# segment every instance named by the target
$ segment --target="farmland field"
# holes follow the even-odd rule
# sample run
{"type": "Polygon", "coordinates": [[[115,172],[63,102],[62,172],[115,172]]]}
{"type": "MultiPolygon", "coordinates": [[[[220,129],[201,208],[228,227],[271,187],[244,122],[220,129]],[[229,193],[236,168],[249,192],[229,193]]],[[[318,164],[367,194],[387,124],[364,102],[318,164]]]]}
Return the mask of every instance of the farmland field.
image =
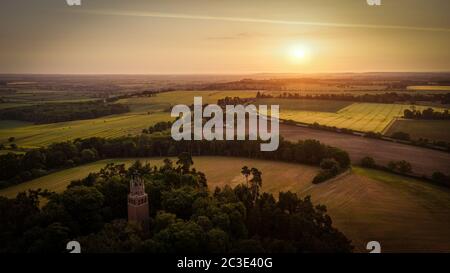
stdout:
{"type": "Polygon", "coordinates": [[[44,103],[72,102],[90,101],[95,100],[95,98],[91,98],[92,94],[79,92],[59,91],[37,90],[23,90],[12,92],[3,92],[0,89],[0,98],[3,102],[0,105],[0,109],[10,108],[22,106],[26,106],[44,103]]]}
{"type": "Polygon", "coordinates": [[[323,143],[340,148],[348,152],[354,164],[358,164],[362,158],[368,156],[373,157],[378,164],[386,165],[391,161],[405,160],[411,163],[414,173],[426,175],[430,177],[435,171],[439,171],[450,176],[450,153],[409,145],[358,136],[313,129],[299,126],[295,126],[280,124],[280,134],[287,140],[293,142],[297,142],[298,140],[315,139],[323,143]]]}
{"type": "MultiPolygon", "coordinates": [[[[76,138],[99,137],[117,137],[132,134],[132,135],[140,133],[144,129],[157,122],[171,120],[169,113],[154,113],[150,114],[142,113],[129,113],[127,114],[109,116],[95,119],[64,122],[39,125],[26,125],[8,129],[0,129],[0,143],[7,143],[8,137],[15,137],[15,143],[21,147],[26,148],[34,148],[48,145],[54,142],[58,142],[76,139],[76,138]]],[[[5,124],[10,124],[12,121],[0,121],[0,128],[4,128],[5,124]]]]}
{"type": "MultiPolygon", "coordinates": [[[[239,169],[244,165],[260,169],[263,174],[263,190],[277,195],[279,191],[295,191],[302,196],[311,195],[314,203],[320,203],[326,205],[335,225],[350,238],[358,251],[365,251],[365,245],[368,241],[377,240],[382,244],[383,252],[396,251],[450,251],[450,190],[425,183],[421,181],[402,177],[383,172],[358,168],[353,168],[353,173],[333,182],[316,185],[310,183],[318,168],[296,164],[239,158],[217,157],[194,157],[194,167],[206,174],[210,188],[227,185],[234,186],[244,181],[239,169]]],[[[101,161],[70,169],[64,170],[38,179],[5,189],[0,191],[0,195],[11,197],[18,192],[31,188],[45,188],[56,191],[63,191],[71,180],[85,177],[90,172],[97,171],[106,164],[111,162],[132,164],[133,159],[114,159],[101,161]]],[[[155,165],[162,164],[162,158],[151,158],[143,160],[155,165]]]]}
{"type": "MultiPolygon", "coordinates": [[[[321,111],[303,111],[300,105],[299,110],[280,107],[280,119],[289,120],[311,124],[316,122],[322,125],[333,126],[339,128],[346,128],[358,131],[370,131],[382,133],[394,120],[395,118],[403,116],[404,109],[410,109],[412,105],[394,104],[368,103],[353,103],[341,109],[336,112],[337,113],[326,112],[327,108],[321,111]]],[[[422,110],[428,108],[424,106],[415,106],[415,110],[422,110]]],[[[336,104],[336,102],[330,102],[332,106],[336,104]]],[[[439,108],[435,108],[436,111],[443,110],[439,108]]],[[[279,99],[281,102],[283,99],[279,99]]]]}
{"type": "Polygon", "coordinates": [[[163,110],[177,104],[183,104],[190,105],[194,103],[194,96],[201,96],[204,104],[215,104],[220,99],[226,97],[255,98],[257,91],[173,91],[171,92],[158,93],[155,97],[138,97],[118,100],[117,103],[126,104],[130,106],[133,111],[148,111],[163,110]]]}
{"type": "MultiPolygon", "coordinates": [[[[0,121],[0,143],[5,143],[10,136],[15,137],[20,147],[28,148],[44,146],[56,141],[63,141],[72,139],[96,136],[107,137],[114,137],[132,134],[138,134],[143,129],[159,121],[171,120],[168,112],[161,112],[176,104],[193,104],[193,96],[202,96],[204,103],[216,103],[219,98],[238,96],[242,98],[255,97],[257,91],[174,91],[161,93],[153,97],[142,97],[122,99],[117,102],[130,106],[132,112],[124,114],[89,120],[75,121],[41,125],[34,125],[13,121],[0,121]]],[[[316,122],[322,125],[333,126],[361,131],[385,132],[394,130],[389,128],[396,118],[402,115],[404,110],[410,108],[410,105],[396,104],[356,103],[342,101],[279,99],[258,99],[257,104],[280,104],[280,118],[290,120],[312,124],[316,122]]],[[[442,134],[448,131],[448,126],[439,130],[434,130],[434,134],[442,134]]],[[[425,109],[425,106],[415,106],[417,110],[425,109]]]]}
{"type": "Polygon", "coordinates": [[[268,99],[258,99],[257,102],[258,105],[279,105],[281,110],[285,111],[290,110],[305,111],[322,112],[326,112],[335,113],[344,108],[352,104],[352,102],[340,101],[323,100],[303,99],[284,99],[270,98],[268,99]]]}
{"type": "Polygon", "coordinates": [[[24,148],[32,148],[44,146],[56,142],[71,140],[78,138],[96,137],[115,137],[124,136],[129,134],[134,135],[139,134],[142,130],[157,122],[172,120],[169,112],[160,112],[172,105],[181,103],[189,105],[193,103],[194,96],[203,96],[203,103],[217,103],[218,99],[223,98],[227,96],[254,97],[257,92],[248,91],[178,91],[174,92],[161,93],[154,97],[134,98],[120,100],[119,103],[128,104],[131,109],[131,113],[110,116],[87,120],[72,121],[40,125],[34,125],[27,123],[15,121],[0,120],[0,143],[6,143],[9,137],[15,137],[17,145],[24,148]]]}
{"type": "Polygon", "coordinates": [[[29,122],[10,120],[1,120],[0,123],[0,130],[9,129],[9,130],[12,129],[18,128],[30,125],[32,125],[33,124],[29,122]]]}
{"type": "Polygon", "coordinates": [[[407,90],[422,91],[450,91],[450,86],[408,86],[407,90]]]}
{"type": "Polygon", "coordinates": [[[425,138],[431,140],[450,142],[450,121],[446,120],[396,120],[389,128],[386,135],[390,135],[396,132],[403,132],[408,133],[411,137],[413,139],[425,138]]]}

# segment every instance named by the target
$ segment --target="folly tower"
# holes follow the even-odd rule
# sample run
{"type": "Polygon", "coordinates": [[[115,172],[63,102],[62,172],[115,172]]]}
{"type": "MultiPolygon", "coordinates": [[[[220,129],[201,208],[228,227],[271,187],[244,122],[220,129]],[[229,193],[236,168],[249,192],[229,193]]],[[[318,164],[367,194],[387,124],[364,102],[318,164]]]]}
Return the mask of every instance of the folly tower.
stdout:
{"type": "Polygon", "coordinates": [[[130,192],[128,196],[128,221],[140,224],[142,228],[146,231],[149,229],[149,211],[148,196],[145,192],[144,182],[141,178],[135,177],[130,180],[130,192]]]}

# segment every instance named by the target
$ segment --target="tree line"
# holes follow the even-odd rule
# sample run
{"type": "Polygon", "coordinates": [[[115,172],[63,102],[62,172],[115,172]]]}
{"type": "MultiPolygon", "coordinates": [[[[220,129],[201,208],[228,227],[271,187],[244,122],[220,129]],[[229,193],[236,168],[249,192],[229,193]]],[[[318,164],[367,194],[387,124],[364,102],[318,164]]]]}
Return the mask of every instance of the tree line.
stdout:
{"type": "MultiPolygon", "coordinates": [[[[360,164],[363,167],[368,168],[390,172],[397,174],[409,176],[415,178],[419,178],[413,174],[412,164],[405,160],[395,161],[391,161],[385,166],[379,164],[375,162],[375,160],[371,157],[365,157],[361,159],[360,164]]],[[[446,187],[450,187],[450,176],[449,176],[437,171],[432,174],[431,178],[422,176],[421,178],[426,180],[437,185],[446,187]]]]}
{"type": "Polygon", "coordinates": [[[28,252],[45,253],[65,252],[66,243],[73,240],[80,241],[82,253],[142,252],[147,253],[252,253],[351,252],[353,248],[350,240],[342,233],[334,227],[325,206],[312,204],[310,197],[301,198],[291,192],[279,192],[278,200],[271,194],[261,192],[263,174],[256,168],[243,167],[243,183],[233,188],[227,186],[208,191],[206,175],[192,167],[193,162],[190,154],[182,153],[175,164],[167,158],[160,168],[136,162],[127,170],[124,165],[109,164],[98,172],[89,174],[86,178],[72,182],[63,193],[52,193],[39,190],[19,193],[15,199],[0,198],[0,253],[28,252]],[[149,201],[150,229],[146,230],[134,223],[127,223],[127,195],[129,191],[129,181],[132,176],[140,176],[144,181],[149,201]],[[40,206],[41,199],[47,200],[44,205],[40,206]]]}
{"type": "Polygon", "coordinates": [[[91,102],[51,103],[41,104],[4,109],[0,110],[0,120],[18,120],[32,122],[38,124],[42,124],[59,122],[90,119],[116,114],[120,114],[129,112],[129,106],[121,104],[105,103],[102,101],[89,101],[91,102]]]}
{"type": "Polygon", "coordinates": [[[436,111],[435,112],[433,108],[429,108],[422,110],[422,111],[414,109],[405,109],[404,112],[403,118],[407,119],[428,120],[450,120],[450,114],[448,110],[447,109],[441,112],[440,111],[436,111]]]}
{"type": "Polygon", "coordinates": [[[380,103],[390,103],[403,102],[414,103],[420,101],[435,102],[439,102],[442,104],[450,104],[450,93],[440,94],[413,94],[393,92],[370,94],[355,95],[347,93],[327,94],[309,94],[303,95],[300,93],[294,93],[284,92],[277,95],[268,94],[262,93],[258,91],[256,95],[257,99],[271,98],[290,99],[315,99],[322,100],[345,101],[359,102],[380,103]]]}
{"type": "Polygon", "coordinates": [[[339,165],[339,169],[347,169],[351,163],[348,153],[340,149],[325,145],[316,140],[305,140],[294,143],[280,139],[280,144],[278,150],[271,152],[260,152],[260,141],[233,141],[219,140],[209,141],[205,140],[199,141],[174,141],[168,132],[158,132],[153,134],[142,134],[137,136],[108,139],[96,137],[52,144],[46,147],[29,151],[23,155],[11,153],[0,155],[0,187],[5,187],[42,176],[53,170],[72,167],[81,164],[104,158],[133,157],[175,156],[183,152],[188,152],[193,155],[200,156],[210,155],[244,157],[291,162],[314,165],[318,166],[325,159],[334,159],[339,165]]]}

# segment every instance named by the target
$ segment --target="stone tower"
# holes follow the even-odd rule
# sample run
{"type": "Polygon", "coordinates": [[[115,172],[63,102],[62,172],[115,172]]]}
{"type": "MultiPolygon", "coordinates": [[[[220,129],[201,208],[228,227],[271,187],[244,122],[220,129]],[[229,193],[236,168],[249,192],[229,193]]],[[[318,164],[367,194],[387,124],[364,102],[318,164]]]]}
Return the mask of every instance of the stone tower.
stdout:
{"type": "Polygon", "coordinates": [[[148,196],[145,192],[144,182],[141,178],[135,177],[130,180],[130,192],[128,196],[128,221],[140,224],[142,228],[146,231],[149,229],[149,211],[148,196]]]}

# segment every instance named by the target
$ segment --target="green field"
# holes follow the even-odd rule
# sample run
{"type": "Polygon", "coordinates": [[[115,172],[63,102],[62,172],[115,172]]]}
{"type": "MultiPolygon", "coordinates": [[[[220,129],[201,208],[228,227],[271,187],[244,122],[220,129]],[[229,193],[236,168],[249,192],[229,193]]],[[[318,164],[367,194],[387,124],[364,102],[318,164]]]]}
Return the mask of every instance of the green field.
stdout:
{"type": "MultiPolygon", "coordinates": [[[[365,244],[369,241],[376,240],[380,242],[384,252],[395,251],[450,251],[450,191],[421,181],[402,177],[383,172],[358,168],[353,168],[353,173],[332,182],[314,185],[310,182],[317,172],[317,168],[308,166],[288,163],[238,158],[218,157],[196,157],[194,167],[206,174],[210,188],[227,185],[234,186],[244,181],[239,169],[244,165],[260,169],[263,174],[263,190],[277,195],[279,191],[293,190],[303,196],[312,195],[313,202],[326,205],[335,225],[352,240],[358,251],[365,251],[365,244]]],[[[101,161],[78,167],[57,172],[41,178],[9,188],[0,191],[0,195],[12,197],[18,192],[31,188],[44,188],[60,192],[64,190],[71,180],[85,177],[88,173],[97,171],[106,164],[111,162],[132,164],[133,159],[115,159],[101,161]]],[[[142,161],[148,161],[154,165],[159,165],[163,162],[161,158],[151,158],[142,161]]]]}
{"type": "Polygon", "coordinates": [[[0,88],[0,99],[6,102],[0,103],[0,109],[31,105],[42,103],[69,102],[78,102],[95,100],[95,98],[91,98],[92,94],[85,92],[56,91],[42,90],[25,90],[27,89],[16,91],[15,93],[9,92],[3,92],[0,88]]]}
{"type": "Polygon", "coordinates": [[[0,130],[9,130],[26,126],[32,125],[32,123],[28,122],[12,120],[1,120],[0,123],[0,130]]]}
{"type": "MultiPolygon", "coordinates": [[[[412,105],[394,104],[368,103],[353,103],[335,113],[332,113],[324,111],[305,111],[294,109],[285,109],[280,106],[280,119],[291,120],[311,124],[316,122],[322,125],[333,126],[340,128],[346,128],[359,131],[365,131],[382,132],[395,120],[393,119],[403,116],[404,109],[410,109],[412,105]]],[[[420,110],[428,108],[424,106],[415,106],[415,109],[420,110]]],[[[443,109],[437,108],[434,109],[438,111],[443,109]]],[[[333,106],[336,102],[331,102],[333,106]]]]}
{"type": "MultiPolygon", "coordinates": [[[[169,113],[154,113],[150,114],[144,113],[129,113],[127,114],[117,115],[93,119],[38,125],[28,125],[7,129],[0,129],[0,143],[7,143],[9,137],[16,137],[15,143],[19,146],[25,148],[34,148],[48,145],[54,142],[59,142],[78,138],[97,137],[116,137],[130,134],[134,135],[139,133],[144,129],[157,122],[171,120],[169,113]]],[[[10,121],[0,121],[0,128],[3,128],[5,123],[10,124],[10,121]]]]}
{"type": "Polygon", "coordinates": [[[396,120],[389,128],[386,135],[390,135],[396,132],[404,132],[409,134],[412,139],[417,139],[422,138],[431,140],[450,142],[450,121],[446,120],[396,120]]]}

